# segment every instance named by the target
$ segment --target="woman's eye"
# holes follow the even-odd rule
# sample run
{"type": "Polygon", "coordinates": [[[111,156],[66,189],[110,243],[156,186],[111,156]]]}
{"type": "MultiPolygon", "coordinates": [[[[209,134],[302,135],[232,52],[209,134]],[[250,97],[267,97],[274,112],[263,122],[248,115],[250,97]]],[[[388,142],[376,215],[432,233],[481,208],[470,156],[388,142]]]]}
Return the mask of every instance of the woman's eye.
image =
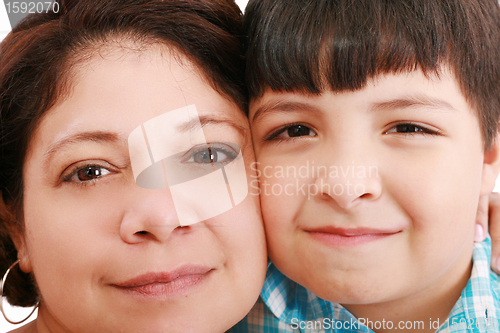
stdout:
{"type": "Polygon", "coordinates": [[[75,182],[79,183],[90,182],[109,174],[111,174],[111,171],[101,166],[95,165],[87,165],[83,167],[77,167],[74,171],[64,178],[65,181],[70,182],[75,182]]]}
{"type": "Polygon", "coordinates": [[[223,152],[214,149],[208,148],[207,149],[196,153],[193,156],[193,161],[196,163],[216,163],[220,161],[224,161],[227,159],[227,155],[223,152]]]}
{"type": "Polygon", "coordinates": [[[315,131],[309,127],[305,125],[301,124],[291,124],[293,125],[288,125],[275,132],[268,137],[265,141],[276,139],[283,139],[301,137],[305,136],[309,136],[313,137],[317,135],[315,131]]]}
{"type": "Polygon", "coordinates": [[[186,153],[182,162],[185,163],[211,164],[218,163],[226,163],[230,162],[236,158],[238,154],[236,150],[232,147],[227,144],[221,143],[212,143],[208,144],[195,147],[186,153]]]}
{"type": "Polygon", "coordinates": [[[439,134],[437,131],[418,125],[410,123],[403,123],[395,126],[390,129],[386,132],[385,133],[387,134],[392,133],[413,134],[430,134],[434,135],[439,134]]]}

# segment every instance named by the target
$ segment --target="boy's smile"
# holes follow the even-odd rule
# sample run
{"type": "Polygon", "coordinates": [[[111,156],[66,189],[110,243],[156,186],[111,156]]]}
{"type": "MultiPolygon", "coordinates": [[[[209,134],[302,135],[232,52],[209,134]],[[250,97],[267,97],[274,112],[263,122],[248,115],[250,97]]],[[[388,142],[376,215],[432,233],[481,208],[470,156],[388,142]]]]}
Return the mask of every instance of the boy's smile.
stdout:
{"type": "Polygon", "coordinates": [[[307,228],[303,230],[311,234],[310,236],[329,245],[336,247],[354,245],[358,245],[367,242],[380,239],[394,235],[402,231],[399,227],[388,229],[364,228],[340,228],[325,226],[326,227],[314,228],[307,228]]]}
{"type": "Polygon", "coordinates": [[[494,177],[488,177],[497,156],[496,144],[485,155],[482,136],[476,113],[468,104],[450,71],[444,68],[439,75],[426,77],[421,71],[380,76],[368,81],[367,86],[361,90],[336,93],[327,91],[319,95],[269,91],[251,104],[249,116],[260,174],[261,200],[266,227],[269,255],[280,271],[326,300],[342,303],[359,318],[374,314],[368,308],[384,302],[396,313],[407,318],[429,313],[434,317],[446,317],[469,278],[474,234],[474,224],[479,195],[490,192],[494,184],[494,177]],[[406,314],[400,304],[410,301],[421,306],[421,313],[406,314]]]}

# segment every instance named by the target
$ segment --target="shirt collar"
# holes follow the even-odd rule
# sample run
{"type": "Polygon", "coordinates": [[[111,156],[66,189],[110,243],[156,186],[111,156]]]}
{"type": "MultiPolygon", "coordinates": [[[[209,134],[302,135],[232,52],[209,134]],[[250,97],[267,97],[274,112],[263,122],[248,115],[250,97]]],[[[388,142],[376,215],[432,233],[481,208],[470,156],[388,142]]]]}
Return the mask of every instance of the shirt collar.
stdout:
{"type": "Polygon", "coordinates": [[[261,296],[264,301],[273,314],[283,322],[290,324],[292,319],[305,320],[312,320],[324,318],[331,318],[333,314],[332,304],[320,298],[305,288],[285,276],[269,261],[266,277],[262,291],[261,296]]]}
{"type": "Polygon", "coordinates": [[[472,322],[474,323],[485,320],[480,324],[488,324],[488,321],[497,321],[492,325],[498,325],[499,313],[499,309],[497,305],[500,299],[498,284],[498,276],[490,270],[491,244],[491,239],[489,235],[486,240],[482,242],[475,243],[472,257],[473,265],[470,278],[466,286],[463,290],[461,296],[450,313],[449,318],[459,315],[463,313],[468,323],[472,322]]]}

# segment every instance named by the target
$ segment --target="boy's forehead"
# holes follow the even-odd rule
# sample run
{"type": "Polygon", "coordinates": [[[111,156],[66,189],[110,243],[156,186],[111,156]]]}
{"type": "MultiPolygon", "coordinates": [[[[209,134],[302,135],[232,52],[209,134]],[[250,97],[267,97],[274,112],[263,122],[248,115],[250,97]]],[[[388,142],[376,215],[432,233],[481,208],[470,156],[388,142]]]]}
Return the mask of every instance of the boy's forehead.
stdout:
{"type": "Polygon", "coordinates": [[[356,96],[356,102],[364,102],[372,108],[385,109],[421,106],[444,110],[454,110],[463,108],[473,109],[464,95],[454,74],[448,67],[443,67],[438,73],[425,73],[420,69],[410,72],[381,74],[367,80],[366,85],[360,89],[338,91],[324,90],[318,94],[300,91],[279,91],[268,88],[260,95],[250,100],[249,113],[249,119],[251,123],[259,119],[267,113],[274,112],[277,108],[281,111],[292,110],[306,107],[314,110],[316,103],[326,96],[339,101],[349,100],[349,96],[356,96]]]}

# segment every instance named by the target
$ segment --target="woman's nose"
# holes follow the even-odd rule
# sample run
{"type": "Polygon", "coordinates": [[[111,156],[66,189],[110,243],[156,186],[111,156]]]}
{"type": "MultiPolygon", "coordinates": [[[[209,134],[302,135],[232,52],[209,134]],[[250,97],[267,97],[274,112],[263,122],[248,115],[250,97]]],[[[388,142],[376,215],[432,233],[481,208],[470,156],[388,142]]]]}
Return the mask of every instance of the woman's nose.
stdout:
{"type": "Polygon", "coordinates": [[[180,227],[179,221],[169,189],[155,190],[144,189],[136,187],[133,195],[123,216],[120,228],[120,236],[124,242],[132,244],[147,241],[165,242],[170,236],[173,230],[180,227]]]}

